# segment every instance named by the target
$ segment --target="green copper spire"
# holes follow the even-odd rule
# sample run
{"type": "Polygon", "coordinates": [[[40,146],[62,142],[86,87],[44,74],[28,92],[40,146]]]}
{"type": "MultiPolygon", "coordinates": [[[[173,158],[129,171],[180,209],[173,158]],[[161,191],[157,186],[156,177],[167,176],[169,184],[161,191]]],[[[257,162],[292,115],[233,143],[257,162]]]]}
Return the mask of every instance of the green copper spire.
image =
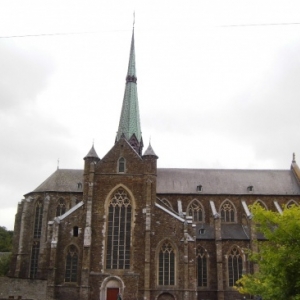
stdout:
{"type": "Polygon", "coordinates": [[[118,131],[117,133],[116,142],[121,138],[124,137],[141,156],[142,152],[143,144],[141,131],[139,111],[137,91],[137,82],[135,62],[134,32],[134,28],[133,30],[131,44],[129,62],[127,74],[126,79],[126,83],[121,114],[118,131]]]}

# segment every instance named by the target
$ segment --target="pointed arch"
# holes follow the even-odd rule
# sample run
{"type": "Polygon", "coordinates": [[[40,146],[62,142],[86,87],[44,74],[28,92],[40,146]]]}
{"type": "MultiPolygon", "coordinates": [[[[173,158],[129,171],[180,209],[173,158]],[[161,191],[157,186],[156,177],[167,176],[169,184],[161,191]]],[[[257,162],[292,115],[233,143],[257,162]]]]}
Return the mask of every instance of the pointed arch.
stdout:
{"type": "Polygon", "coordinates": [[[72,245],[68,246],[66,255],[65,260],[65,282],[77,282],[78,260],[78,249],[74,244],[70,244],[72,245]]]}
{"type": "Polygon", "coordinates": [[[257,199],[254,203],[254,204],[258,204],[259,205],[266,210],[268,210],[268,208],[264,201],[263,201],[259,199],[257,199]]]}
{"type": "Polygon", "coordinates": [[[207,287],[208,285],[208,258],[209,256],[206,249],[200,245],[198,245],[196,249],[197,269],[197,286],[200,287],[207,287]]]}
{"type": "Polygon", "coordinates": [[[125,173],[126,167],[126,161],[124,157],[120,157],[118,160],[118,173],[125,173]]]}
{"type": "Polygon", "coordinates": [[[205,218],[204,212],[204,208],[200,201],[196,199],[193,199],[189,204],[187,208],[187,215],[193,217],[193,221],[196,222],[204,222],[205,218]]]}
{"type": "Polygon", "coordinates": [[[43,202],[40,198],[39,197],[36,203],[35,210],[34,228],[34,238],[40,238],[41,236],[42,223],[43,211],[43,202]]]}
{"type": "Polygon", "coordinates": [[[171,201],[169,201],[165,198],[161,198],[163,199],[160,199],[163,204],[167,207],[171,209],[173,211],[174,211],[173,208],[172,204],[169,202],[171,201]]]}
{"type": "Polygon", "coordinates": [[[134,202],[132,193],[123,185],[119,185],[111,191],[106,200],[106,214],[107,218],[106,233],[107,233],[106,240],[106,262],[105,260],[106,269],[130,269],[131,246],[131,242],[134,218],[134,202]]]}
{"type": "Polygon", "coordinates": [[[62,198],[60,198],[59,197],[57,206],[56,211],[56,217],[58,217],[62,215],[66,212],[66,207],[65,200],[62,198]]]}
{"type": "Polygon", "coordinates": [[[235,205],[228,199],[227,199],[223,201],[220,206],[220,213],[221,219],[223,223],[236,223],[237,221],[237,213],[235,205]]]}
{"type": "Polygon", "coordinates": [[[288,201],[286,205],[286,208],[291,208],[294,204],[294,206],[298,206],[299,204],[294,200],[292,199],[288,201]]]}
{"type": "Polygon", "coordinates": [[[235,285],[236,281],[240,279],[242,277],[244,266],[245,256],[243,252],[239,246],[235,245],[231,247],[226,256],[227,260],[228,281],[228,286],[232,287],[235,285]]]}
{"type": "Polygon", "coordinates": [[[176,283],[176,276],[177,254],[178,252],[176,247],[173,242],[169,239],[165,239],[159,243],[157,249],[157,263],[158,277],[157,275],[158,280],[157,284],[160,286],[174,286],[176,283]]]}

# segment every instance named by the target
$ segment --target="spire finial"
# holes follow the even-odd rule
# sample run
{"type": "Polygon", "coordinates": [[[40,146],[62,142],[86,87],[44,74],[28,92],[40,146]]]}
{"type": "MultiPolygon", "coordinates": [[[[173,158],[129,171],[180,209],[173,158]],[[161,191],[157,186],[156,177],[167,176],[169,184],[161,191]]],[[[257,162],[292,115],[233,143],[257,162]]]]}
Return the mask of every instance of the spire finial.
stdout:
{"type": "Polygon", "coordinates": [[[92,145],[94,148],[94,137],[92,141],[92,145]]]}
{"type": "Polygon", "coordinates": [[[133,29],[135,25],[135,10],[133,13],[133,29]]]}
{"type": "Polygon", "coordinates": [[[295,163],[296,163],[295,154],[294,152],[293,154],[293,158],[292,162],[295,163]]]}
{"type": "Polygon", "coordinates": [[[57,171],[59,168],[59,157],[57,160],[57,171]]]}

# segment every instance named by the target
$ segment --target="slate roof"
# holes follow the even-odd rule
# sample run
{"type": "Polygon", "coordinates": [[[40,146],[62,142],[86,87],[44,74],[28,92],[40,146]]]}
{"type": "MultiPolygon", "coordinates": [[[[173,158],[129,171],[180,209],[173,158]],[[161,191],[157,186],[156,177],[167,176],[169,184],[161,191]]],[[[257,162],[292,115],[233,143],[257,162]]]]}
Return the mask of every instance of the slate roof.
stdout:
{"type": "Polygon", "coordinates": [[[82,190],[83,170],[73,169],[58,169],[40,185],[32,192],[51,192],[55,191],[60,192],[82,192],[82,190]],[[79,184],[77,183],[81,183],[81,185],[79,184]]]}
{"type": "MultiPolygon", "coordinates": [[[[248,226],[245,226],[241,224],[221,224],[221,239],[224,240],[249,240],[250,232],[248,226]]],[[[196,238],[201,240],[206,240],[215,239],[214,228],[208,224],[197,224],[196,229],[196,238]],[[200,230],[203,227],[204,231],[201,235],[200,230]]]]}
{"type": "MultiPolygon", "coordinates": [[[[229,170],[207,169],[164,169],[157,169],[157,194],[216,194],[241,195],[245,194],[268,195],[300,195],[300,188],[291,170],[229,170]],[[202,192],[197,192],[197,185],[202,185],[202,192]],[[246,187],[253,186],[253,191],[248,191],[246,187]]],[[[58,169],[47,179],[32,192],[45,192],[49,191],[66,192],[82,192],[82,187],[78,188],[78,183],[82,183],[83,177],[83,170],[65,169],[58,169]]]]}
{"type": "Polygon", "coordinates": [[[172,193],[177,194],[192,194],[197,193],[197,186],[201,185],[202,189],[201,194],[234,194],[239,195],[243,194],[270,195],[300,195],[300,187],[296,179],[291,170],[256,170],[204,169],[171,169],[163,168],[157,170],[157,194],[164,194],[172,193]],[[253,186],[253,191],[248,191],[248,186],[253,186]]]}

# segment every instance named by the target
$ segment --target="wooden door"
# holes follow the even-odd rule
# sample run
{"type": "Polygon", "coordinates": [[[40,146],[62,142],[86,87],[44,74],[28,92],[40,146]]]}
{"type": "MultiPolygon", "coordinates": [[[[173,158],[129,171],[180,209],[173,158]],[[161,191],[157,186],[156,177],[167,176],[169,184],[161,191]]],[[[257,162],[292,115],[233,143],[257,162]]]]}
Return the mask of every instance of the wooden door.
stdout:
{"type": "Polygon", "coordinates": [[[106,300],[117,300],[119,292],[119,288],[107,288],[107,295],[106,300]]]}

